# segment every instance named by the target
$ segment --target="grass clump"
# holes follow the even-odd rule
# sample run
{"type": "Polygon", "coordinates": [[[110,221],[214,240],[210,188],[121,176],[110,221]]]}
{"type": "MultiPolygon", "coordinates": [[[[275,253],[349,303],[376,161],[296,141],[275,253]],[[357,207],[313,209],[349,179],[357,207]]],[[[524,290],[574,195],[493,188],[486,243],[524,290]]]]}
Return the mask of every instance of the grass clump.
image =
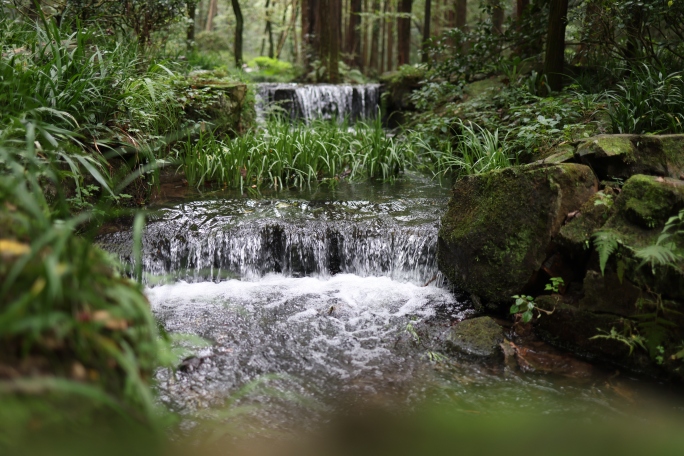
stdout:
{"type": "Polygon", "coordinates": [[[292,125],[284,120],[275,120],[254,134],[235,138],[229,141],[221,141],[209,134],[203,134],[197,142],[189,140],[185,146],[181,160],[190,184],[198,186],[209,184],[237,188],[268,186],[277,190],[290,187],[308,187],[323,182],[336,182],[342,179],[354,180],[371,179],[391,180],[404,171],[413,160],[413,152],[400,141],[387,136],[379,121],[372,123],[358,123],[351,130],[346,123],[340,125],[335,122],[315,121],[307,125],[301,124],[292,125]]]}

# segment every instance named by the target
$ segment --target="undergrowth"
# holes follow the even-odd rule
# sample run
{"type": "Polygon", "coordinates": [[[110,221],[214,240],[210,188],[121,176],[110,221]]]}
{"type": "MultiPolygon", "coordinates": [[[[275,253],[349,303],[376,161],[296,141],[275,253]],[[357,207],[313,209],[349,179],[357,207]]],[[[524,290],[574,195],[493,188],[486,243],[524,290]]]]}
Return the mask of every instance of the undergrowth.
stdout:
{"type": "Polygon", "coordinates": [[[204,132],[197,141],[189,138],[178,158],[191,185],[200,186],[209,184],[224,187],[239,188],[268,186],[277,190],[290,187],[308,187],[323,182],[333,183],[343,179],[352,180],[373,179],[390,180],[400,175],[413,161],[413,151],[401,141],[387,136],[379,121],[371,123],[357,123],[352,130],[346,123],[341,125],[336,122],[316,121],[309,124],[292,125],[289,121],[277,120],[270,122],[262,129],[255,133],[223,141],[216,138],[209,132],[204,132]]]}

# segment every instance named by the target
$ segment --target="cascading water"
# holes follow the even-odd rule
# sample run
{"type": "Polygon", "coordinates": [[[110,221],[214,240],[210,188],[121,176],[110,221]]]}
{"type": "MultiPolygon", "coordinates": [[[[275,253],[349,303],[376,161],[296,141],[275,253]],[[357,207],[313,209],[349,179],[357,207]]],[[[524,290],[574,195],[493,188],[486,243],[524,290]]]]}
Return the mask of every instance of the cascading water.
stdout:
{"type": "Polygon", "coordinates": [[[258,85],[257,93],[258,97],[257,108],[259,118],[263,119],[265,111],[271,107],[276,106],[289,115],[292,120],[302,119],[308,122],[314,119],[332,120],[336,119],[341,122],[345,119],[353,121],[372,119],[378,115],[380,98],[380,84],[342,85],[322,84],[310,85],[290,83],[286,84],[263,83],[258,85]]]}
{"type": "MultiPolygon", "coordinates": [[[[273,199],[236,197],[184,202],[154,211],[142,236],[142,261],[148,296],[155,314],[170,334],[190,333],[212,342],[209,348],[190,347],[197,355],[196,367],[187,372],[159,371],[161,400],[179,410],[189,410],[218,401],[260,376],[276,373],[288,378],[279,380],[281,390],[294,391],[315,401],[333,398],[347,391],[376,391],[380,388],[398,388],[414,381],[426,364],[426,345],[417,349],[407,325],[418,330],[438,314],[447,315],[435,326],[437,334],[446,330],[450,320],[468,314],[448,289],[441,286],[436,264],[436,248],[439,220],[446,202],[444,188],[416,176],[400,199],[393,192],[403,184],[339,184],[352,192],[318,190],[307,199],[282,197],[273,199]]],[[[130,264],[132,260],[132,232],[125,231],[102,236],[98,242],[130,264]]]]}

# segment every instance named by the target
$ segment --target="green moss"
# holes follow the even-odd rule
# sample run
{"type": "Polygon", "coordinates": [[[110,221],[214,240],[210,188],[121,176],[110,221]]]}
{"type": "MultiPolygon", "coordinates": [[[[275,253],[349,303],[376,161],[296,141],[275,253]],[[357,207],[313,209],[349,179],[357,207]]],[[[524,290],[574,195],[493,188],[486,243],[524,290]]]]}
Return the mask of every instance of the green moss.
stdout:
{"type": "Polygon", "coordinates": [[[462,286],[470,293],[480,296],[487,302],[505,302],[525,285],[539,268],[546,255],[546,248],[552,237],[559,228],[568,205],[574,205],[573,198],[578,198],[577,207],[594,191],[595,179],[590,169],[581,165],[565,164],[547,167],[531,166],[501,170],[466,178],[457,183],[440,231],[440,251],[438,257],[440,268],[452,282],[462,286]]]}
{"type": "Polygon", "coordinates": [[[497,76],[468,84],[464,88],[464,93],[465,93],[472,98],[481,97],[491,96],[504,86],[504,85],[497,76]]]}
{"type": "Polygon", "coordinates": [[[448,345],[452,350],[469,355],[484,357],[490,357],[496,355],[500,350],[499,346],[504,340],[502,328],[494,320],[489,317],[480,317],[463,321],[453,326],[449,333],[448,340],[448,345]]]}
{"type": "Polygon", "coordinates": [[[589,139],[579,145],[577,151],[580,156],[591,154],[596,154],[605,157],[621,157],[625,163],[630,163],[635,161],[636,149],[632,143],[630,136],[622,135],[605,135],[589,139]]]}
{"type": "Polygon", "coordinates": [[[679,178],[684,171],[684,135],[666,135],[664,136],[660,136],[661,146],[668,164],[668,172],[671,178],[679,178]]]}
{"type": "Polygon", "coordinates": [[[637,175],[630,178],[625,185],[620,200],[619,210],[623,212],[628,219],[644,228],[662,227],[669,217],[684,207],[684,182],[670,179],[666,179],[643,175],[637,175]]]}

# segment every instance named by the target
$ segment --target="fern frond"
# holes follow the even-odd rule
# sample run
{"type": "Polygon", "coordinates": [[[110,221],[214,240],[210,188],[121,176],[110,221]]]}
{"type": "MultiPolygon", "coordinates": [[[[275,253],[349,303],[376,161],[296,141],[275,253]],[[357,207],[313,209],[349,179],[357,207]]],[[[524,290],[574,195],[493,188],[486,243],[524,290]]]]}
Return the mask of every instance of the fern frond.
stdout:
{"type": "Polygon", "coordinates": [[[622,242],[618,234],[612,231],[605,230],[603,231],[598,231],[593,234],[593,243],[599,255],[600,268],[602,275],[604,275],[607,262],[610,257],[618,248],[618,247],[622,242]]]}
{"type": "Polygon", "coordinates": [[[657,266],[675,266],[678,259],[678,257],[674,251],[676,247],[674,243],[666,243],[660,244],[651,245],[635,250],[636,257],[641,259],[642,261],[639,267],[641,267],[646,264],[650,264],[651,268],[655,268],[657,266]]]}

